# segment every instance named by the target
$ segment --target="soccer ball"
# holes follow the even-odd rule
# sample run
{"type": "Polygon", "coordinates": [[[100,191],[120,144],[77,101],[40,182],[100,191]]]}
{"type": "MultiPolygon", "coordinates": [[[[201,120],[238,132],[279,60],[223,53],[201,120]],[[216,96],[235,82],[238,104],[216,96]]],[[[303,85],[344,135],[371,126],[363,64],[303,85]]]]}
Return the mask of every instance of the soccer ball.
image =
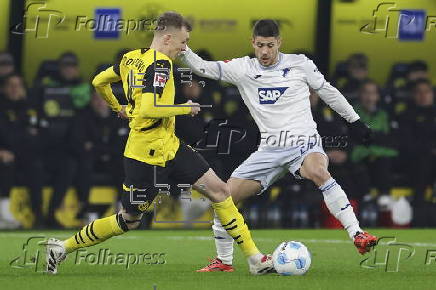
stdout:
{"type": "Polygon", "coordinates": [[[309,269],[311,264],[311,255],[309,251],[305,245],[300,242],[294,241],[287,241],[281,243],[275,250],[272,256],[274,267],[278,274],[287,276],[294,275],[302,275],[306,273],[309,269]]]}

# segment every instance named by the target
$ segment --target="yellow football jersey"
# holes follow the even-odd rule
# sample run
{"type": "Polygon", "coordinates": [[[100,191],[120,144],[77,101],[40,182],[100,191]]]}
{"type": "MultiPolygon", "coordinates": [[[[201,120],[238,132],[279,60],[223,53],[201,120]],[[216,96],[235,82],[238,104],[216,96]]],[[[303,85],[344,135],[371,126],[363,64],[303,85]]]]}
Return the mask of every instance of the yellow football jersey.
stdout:
{"type": "Polygon", "coordinates": [[[164,166],[168,160],[173,159],[179,147],[179,140],[175,134],[175,115],[190,114],[191,108],[183,104],[174,107],[175,91],[172,60],[164,54],[153,49],[137,49],[124,54],[120,62],[96,76],[93,83],[97,90],[108,103],[114,111],[120,111],[121,107],[112,92],[110,86],[110,82],[122,80],[124,91],[128,103],[126,110],[129,120],[130,133],[125,147],[124,156],[153,165],[164,166]]]}

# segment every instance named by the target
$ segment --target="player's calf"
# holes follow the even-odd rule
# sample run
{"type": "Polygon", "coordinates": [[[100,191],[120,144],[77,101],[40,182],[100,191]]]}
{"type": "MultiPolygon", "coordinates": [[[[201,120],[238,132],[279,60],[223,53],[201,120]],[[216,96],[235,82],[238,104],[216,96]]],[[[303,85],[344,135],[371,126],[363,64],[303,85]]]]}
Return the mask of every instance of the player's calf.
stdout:
{"type": "Polygon", "coordinates": [[[331,214],[339,220],[348,233],[349,237],[353,239],[357,232],[364,232],[359,226],[359,223],[347,196],[342,188],[330,174],[327,169],[328,164],[328,160],[326,156],[320,153],[310,153],[305,158],[302,166],[300,169],[300,174],[305,178],[312,180],[320,189],[324,197],[324,201],[331,214]]]}
{"type": "Polygon", "coordinates": [[[230,191],[228,185],[221,180],[215,173],[211,168],[194,184],[194,188],[201,192],[201,193],[207,197],[214,203],[222,202],[226,200],[230,195],[230,191]]]}

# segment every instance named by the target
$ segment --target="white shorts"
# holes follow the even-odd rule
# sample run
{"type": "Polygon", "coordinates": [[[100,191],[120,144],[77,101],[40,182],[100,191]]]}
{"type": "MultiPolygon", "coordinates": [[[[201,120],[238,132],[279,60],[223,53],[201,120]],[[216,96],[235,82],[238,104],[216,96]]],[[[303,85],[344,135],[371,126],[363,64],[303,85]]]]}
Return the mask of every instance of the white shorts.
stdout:
{"type": "Polygon", "coordinates": [[[264,191],[277,180],[289,172],[297,179],[303,179],[299,174],[299,170],[302,164],[304,159],[309,153],[316,152],[323,154],[327,156],[322,147],[322,142],[317,142],[313,144],[307,144],[300,146],[281,148],[267,148],[253,152],[240,166],[238,166],[232,174],[231,177],[249,180],[256,180],[261,182],[262,189],[260,193],[264,191]]]}

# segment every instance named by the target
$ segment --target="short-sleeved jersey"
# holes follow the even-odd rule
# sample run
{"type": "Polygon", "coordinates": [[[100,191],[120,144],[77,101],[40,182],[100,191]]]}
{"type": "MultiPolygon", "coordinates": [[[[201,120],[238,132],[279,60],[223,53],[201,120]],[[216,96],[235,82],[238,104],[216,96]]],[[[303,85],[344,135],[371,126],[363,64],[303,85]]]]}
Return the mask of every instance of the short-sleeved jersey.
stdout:
{"type": "MultiPolygon", "coordinates": [[[[131,51],[125,54],[119,63],[115,64],[113,68],[114,72],[120,75],[128,104],[126,108],[126,112],[129,118],[129,126],[131,130],[125,149],[124,156],[154,165],[164,166],[167,161],[173,159],[179,147],[179,140],[175,134],[175,117],[152,118],[148,118],[141,115],[141,106],[143,106],[146,98],[153,98],[161,104],[170,105],[174,105],[175,91],[172,61],[164,54],[152,49],[146,49],[144,48],[131,51]]],[[[149,107],[151,111],[156,107],[149,107]]]]}

